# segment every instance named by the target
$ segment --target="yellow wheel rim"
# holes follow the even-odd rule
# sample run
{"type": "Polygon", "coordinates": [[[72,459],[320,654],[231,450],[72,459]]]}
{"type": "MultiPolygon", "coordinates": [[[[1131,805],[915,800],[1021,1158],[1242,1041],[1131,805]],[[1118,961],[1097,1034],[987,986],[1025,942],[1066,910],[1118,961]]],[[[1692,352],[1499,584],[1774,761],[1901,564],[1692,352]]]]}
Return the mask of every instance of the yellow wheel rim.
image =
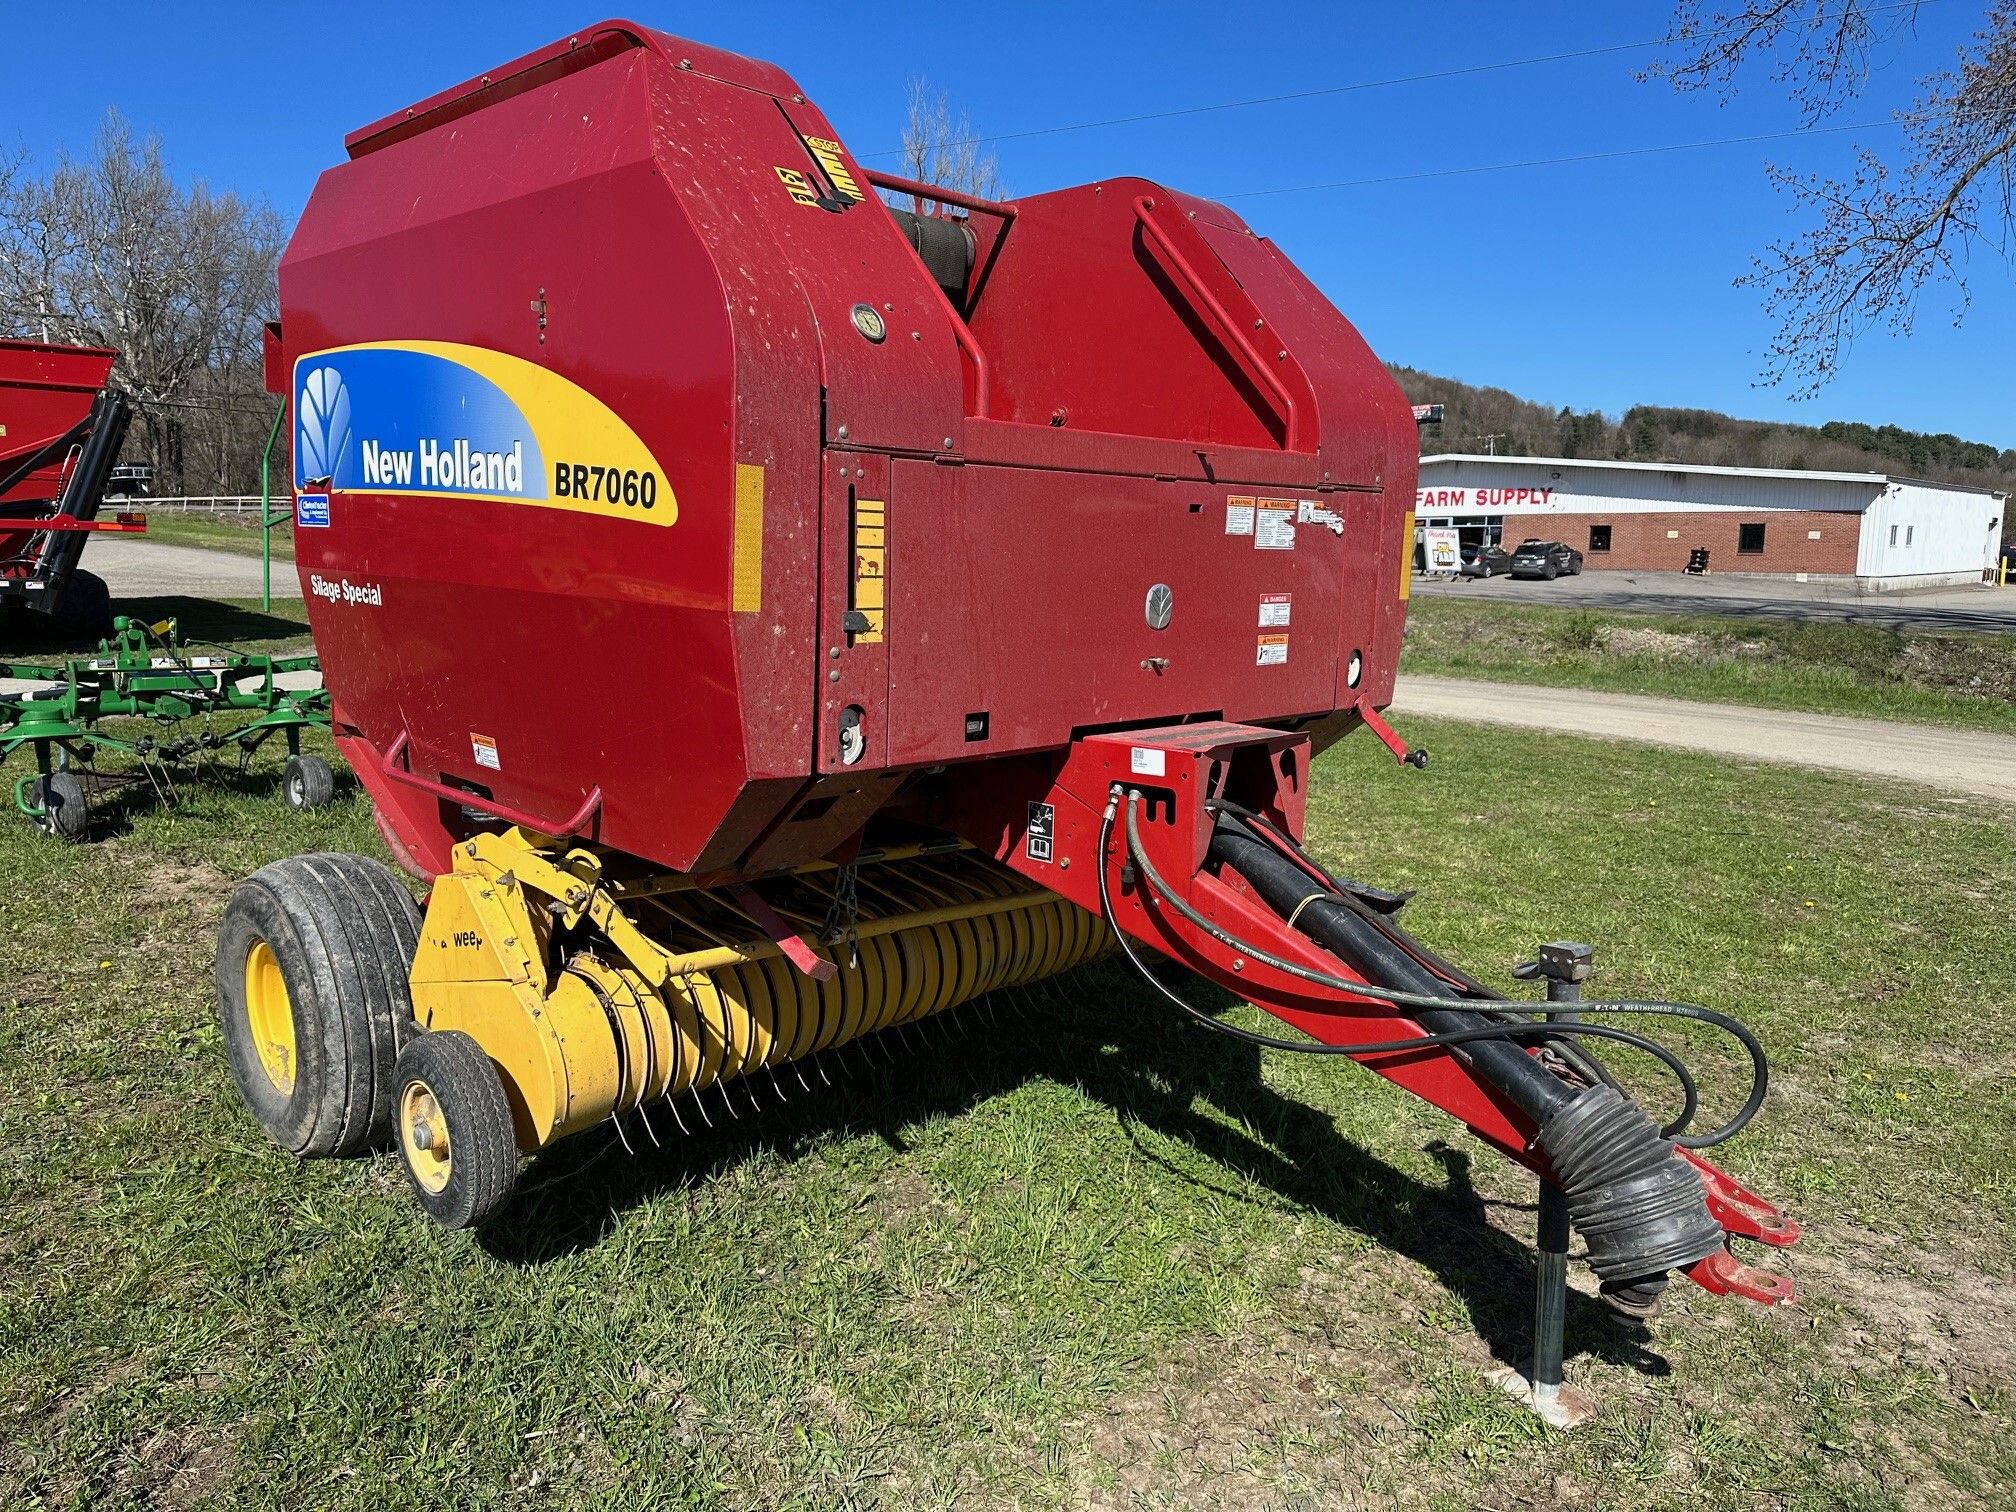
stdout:
{"type": "Polygon", "coordinates": [[[285,1095],[293,1093],[297,1071],[297,1041],[290,997],[276,958],[269,944],[260,939],[253,944],[245,963],[244,991],[248,1027],[262,1067],[275,1088],[285,1095]]]}
{"type": "Polygon", "coordinates": [[[403,1088],[398,1111],[399,1136],[408,1167],[422,1187],[431,1194],[444,1190],[452,1174],[452,1157],[447,1123],[432,1089],[424,1081],[414,1081],[403,1088]]]}

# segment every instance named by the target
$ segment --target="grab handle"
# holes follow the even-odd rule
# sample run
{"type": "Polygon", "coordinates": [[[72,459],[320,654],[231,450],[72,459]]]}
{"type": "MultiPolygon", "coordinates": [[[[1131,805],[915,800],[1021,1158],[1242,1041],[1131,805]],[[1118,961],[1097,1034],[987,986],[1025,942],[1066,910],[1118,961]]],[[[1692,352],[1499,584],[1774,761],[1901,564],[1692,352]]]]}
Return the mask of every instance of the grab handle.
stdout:
{"type": "Polygon", "coordinates": [[[1294,398],[1239,322],[1235,321],[1168,233],[1153,219],[1154,200],[1140,195],[1132,204],[1145,238],[1152,243],[1178,277],[1193,305],[1213,321],[1220,335],[1270,397],[1283,426],[1284,450],[1299,450],[1299,417],[1294,398]]]}
{"type": "Polygon", "coordinates": [[[576,835],[584,829],[602,804],[603,796],[599,785],[592,789],[574,815],[563,825],[557,828],[544,818],[497,802],[472,791],[421,776],[399,762],[408,752],[410,733],[403,731],[380,759],[380,770],[389,778],[441,799],[483,812],[512,825],[560,838],[576,835]]]}

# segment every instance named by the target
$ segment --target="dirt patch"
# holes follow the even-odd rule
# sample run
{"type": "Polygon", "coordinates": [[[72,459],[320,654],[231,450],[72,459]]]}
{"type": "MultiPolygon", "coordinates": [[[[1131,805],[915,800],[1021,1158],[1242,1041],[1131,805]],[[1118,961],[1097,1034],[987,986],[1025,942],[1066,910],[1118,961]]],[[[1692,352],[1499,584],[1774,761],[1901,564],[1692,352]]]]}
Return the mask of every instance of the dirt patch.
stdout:
{"type": "Polygon", "coordinates": [[[1898,655],[1897,664],[1903,681],[1910,685],[1938,687],[1968,695],[2005,700],[2016,699],[2016,649],[1986,648],[1973,642],[1937,637],[1907,640],[1898,655]]]}
{"type": "Polygon", "coordinates": [[[215,866],[202,861],[184,863],[162,860],[148,863],[139,872],[140,894],[139,908],[147,912],[175,911],[184,914],[194,907],[209,915],[221,911],[234,885],[232,879],[215,866]]]}
{"type": "Polygon", "coordinates": [[[1614,655],[1665,658],[1697,658],[1708,650],[1706,637],[1688,633],[1674,633],[1646,627],[1620,625],[1607,627],[1597,633],[1597,642],[1603,650],[1614,655]]]}
{"type": "Polygon", "coordinates": [[[1815,1300],[1816,1309],[1836,1304],[1850,1314],[1836,1328],[1820,1330],[1823,1348],[1844,1367],[1864,1373],[1894,1368],[1925,1370],[1957,1392],[1997,1390],[2016,1374],[2016,1295],[2008,1281],[1972,1266],[1951,1252],[1914,1246],[1911,1241],[1854,1226],[1831,1228],[1821,1244],[1809,1238],[1791,1253],[1802,1293],[1815,1300]]]}
{"type": "Polygon", "coordinates": [[[190,1507],[208,1498],[231,1479],[237,1460],[220,1430],[183,1426],[150,1434],[126,1448],[110,1478],[123,1499],[152,1508],[175,1509],[190,1507]]]}

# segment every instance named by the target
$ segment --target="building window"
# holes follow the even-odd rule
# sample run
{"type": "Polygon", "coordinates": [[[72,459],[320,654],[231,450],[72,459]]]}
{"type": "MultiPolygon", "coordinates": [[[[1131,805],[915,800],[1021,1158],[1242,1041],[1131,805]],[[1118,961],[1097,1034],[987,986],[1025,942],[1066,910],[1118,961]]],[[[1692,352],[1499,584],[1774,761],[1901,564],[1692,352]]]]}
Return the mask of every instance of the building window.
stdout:
{"type": "Polygon", "coordinates": [[[1907,547],[1912,544],[1915,533],[1915,526],[1907,526],[1905,543],[1907,547]]]}
{"type": "Polygon", "coordinates": [[[1739,525],[1738,542],[1737,549],[1739,554],[1763,554],[1765,547],[1765,525],[1761,523],[1745,523],[1739,525]]]}
{"type": "Polygon", "coordinates": [[[1899,528],[1896,524],[1892,524],[1889,528],[1889,539],[1888,544],[1894,548],[1898,543],[1898,536],[1899,528]]]}
{"type": "Polygon", "coordinates": [[[1606,553],[1611,549],[1612,527],[1606,523],[1601,525],[1592,525],[1589,530],[1588,552],[1593,553],[1606,553]]]}

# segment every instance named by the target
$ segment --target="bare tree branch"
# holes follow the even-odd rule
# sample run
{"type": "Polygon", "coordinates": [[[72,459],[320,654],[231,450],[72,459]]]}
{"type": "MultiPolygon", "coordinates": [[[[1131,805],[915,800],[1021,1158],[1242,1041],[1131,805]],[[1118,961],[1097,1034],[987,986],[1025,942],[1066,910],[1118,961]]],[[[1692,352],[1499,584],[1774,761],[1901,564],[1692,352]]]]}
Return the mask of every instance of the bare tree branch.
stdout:
{"type": "MultiPolygon", "coordinates": [[[[1906,148],[1891,161],[1865,148],[1846,179],[1771,168],[1771,179],[1807,212],[1810,224],[1794,236],[1771,244],[1740,283],[1765,290],[1765,310],[1780,326],[1768,354],[1764,379],[1810,397],[1835,375],[1857,336],[1874,327],[1909,333],[1924,296],[1935,284],[1951,287],[1956,324],[1967,311],[1969,254],[1987,250],[2008,261],[2016,228],[2016,0],[1995,0],[1955,67],[1921,81],[1919,100],[1895,118],[1906,130],[1906,148]]],[[[1683,89],[1733,89],[1742,69],[1766,59],[1810,123],[1861,91],[1872,46],[1916,18],[1917,5],[1872,6],[1864,0],[1764,0],[1739,10],[1707,12],[1697,0],[1682,0],[1669,38],[1676,51],[1649,72],[1683,89]]]]}
{"type": "Polygon", "coordinates": [[[139,420],[136,436],[165,486],[227,492],[250,484],[261,434],[242,419],[247,407],[266,408],[260,394],[260,328],[276,307],[275,273],[285,231],[271,207],[212,192],[200,182],[184,190],[170,177],[158,139],[139,140],[115,113],[107,118],[88,162],[62,155],[47,175],[35,176],[22,158],[0,162],[0,333],[113,347],[121,353],[114,380],[130,394],[139,420]]]}
{"type": "MultiPolygon", "coordinates": [[[[964,111],[954,120],[947,96],[942,91],[934,94],[922,78],[911,78],[907,88],[907,117],[902,140],[903,172],[908,178],[988,199],[1001,198],[1005,192],[994,153],[981,151],[974,128],[964,111]]],[[[921,213],[928,207],[920,202],[912,206],[921,213]]]]}

